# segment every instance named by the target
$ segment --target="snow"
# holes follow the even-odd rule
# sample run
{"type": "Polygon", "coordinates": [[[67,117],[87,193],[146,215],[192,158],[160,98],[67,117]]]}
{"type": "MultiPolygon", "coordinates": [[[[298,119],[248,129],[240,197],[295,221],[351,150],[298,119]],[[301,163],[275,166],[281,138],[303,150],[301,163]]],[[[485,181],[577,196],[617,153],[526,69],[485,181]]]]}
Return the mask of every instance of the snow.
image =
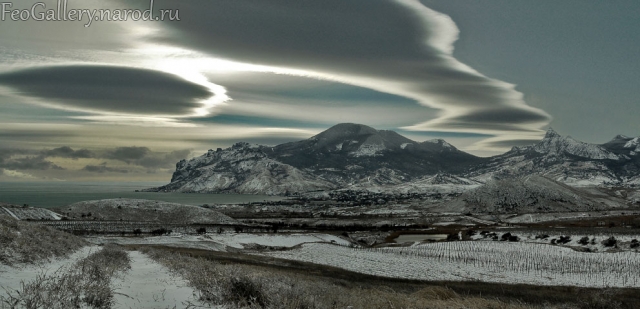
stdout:
{"type": "Polygon", "coordinates": [[[429,143],[440,144],[442,147],[450,149],[455,149],[455,147],[444,140],[442,139],[434,139],[430,140],[425,141],[429,143]]]}
{"type": "Polygon", "coordinates": [[[357,151],[354,151],[349,154],[355,157],[371,156],[375,156],[378,152],[383,150],[387,148],[382,144],[364,144],[359,147],[357,151]]]}
{"type": "Polygon", "coordinates": [[[17,220],[20,220],[20,218],[18,217],[12,212],[8,209],[4,207],[1,208],[12,217],[17,220]]]}
{"type": "Polygon", "coordinates": [[[21,265],[14,267],[0,264],[0,295],[5,295],[6,291],[13,291],[21,289],[21,282],[28,282],[34,280],[41,274],[45,273],[50,274],[62,268],[66,268],[70,267],[80,260],[101,249],[97,246],[87,246],[77,251],[67,258],[57,259],[50,262],[41,263],[33,265],[21,265]]]}
{"type": "Polygon", "coordinates": [[[211,308],[198,301],[198,293],[192,288],[188,286],[188,282],[179,277],[172,275],[166,267],[155,262],[138,251],[128,252],[131,259],[131,268],[124,276],[114,279],[112,283],[115,288],[114,299],[116,303],[115,308],[135,308],[139,309],[148,308],[171,308],[175,307],[184,308],[211,308]]]}
{"type": "Polygon", "coordinates": [[[340,143],[336,145],[336,150],[338,151],[342,150],[343,146],[344,143],[340,143]]]}
{"type": "Polygon", "coordinates": [[[402,143],[400,146],[401,149],[405,149],[408,145],[412,145],[412,143],[402,143]]]}
{"type": "Polygon", "coordinates": [[[0,207],[0,212],[1,214],[3,209],[7,214],[14,218],[18,220],[24,220],[28,219],[39,220],[60,220],[61,218],[58,214],[48,209],[43,208],[29,207],[0,207]]]}
{"type": "Polygon", "coordinates": [[[109,243],[124,245],[159,245],[171,247],[175,247],[199,249],[214,251],[226,251],[225,245],[212,241],[202,236],[190,235],[174,233],[170,236],[138,237],[107,237],[103,236],[89,237],[85,239],[91,243],[99,245],[109,243]]]}
{"type": "Polygon", "coordinates": [[[224,234],[215,234],[213,233],[205,235],[207,239],[235,248],[241,249],[250,244],[256,244],[264,246],[283,247],[292,247],[306,243],[315,243],[322,242],[331,243],[331,242],[347,246],[351,243],[336,236],[325,234],[224,234]]]}
{"type": "MultiPolygon", "coordinates": [[[[111,280],[115,291],[114,296],[116,303],[115,308],[213,308],[210,306],[206,306],[197,300],[199,295],[182,278],[172,275],[167,268],[153,261],[140,252],[134,251],[128,253],[131,259],[131,269],[111,280]]],[[[38,265],[28,265],[20,267],[11,267],[0,264],[0,295],[5,295],[6,291],[15,291],[20,289],[22,282],[26,283],[35,279],[43,273],[50,274],[58,270],[71,268],[80,260],[85,258],[89,255],[100,250],[99,246],[88,246],[79,250],[66,259],[59,259],[51,262],[38,265]]]]}
{"type": "Polygon", "coordinates": [[[570,137],[563,137],[551,130],[550,130],[542,141],[532,147],[536,152],[545,154],[549,156],[561,156],[565,153],[590,159],[600,160],[604,159],[619,160],[618,156],[610,152],[598,145],[578,141],[570,137]]]}
{"type": "Polygon", "coordinates": [[[486,282],[595,287],[640,287],[640,255],[633,252],[601,253],[584,253],[565,248],[547,245],[499,242],[485,242],[465,241],[414,245],[410,247],[392,247],[372,249],[358,249],[326,244],[305,244],[299,249],[261,253],[267,256],[309,262],[337,267],[352,271],[378,276],[419,280],[472,281],[480,280],[486,282]]]}
{"type": "Polygon", "coordinates": [[[633,152],[640,152],[640,137],[636,137],[627,142],[624,146],[624,148],[634,148],[633,152]]]}
{"type": "Polygon", "coordinates": [[[166,246],[177,247],[200,249],[215,251],[226,251],[226,246],[238,249],[242,249],[251,244],[256,244],[264,246],[281,247],[293,247],[305,243],[318,243],[316,242],[334,243],[346,246],[350,244],[348,241],[333,235],[325,234],[275,234],[223,233],[219,234],[215,233],[208,233],[204,235],[173,234],[169,236],[139,237],[108,237],[100,236],[86,238],[90,242],[96,244],[112,243],[124,245],[137,244],[162,245],[166,246]]]}

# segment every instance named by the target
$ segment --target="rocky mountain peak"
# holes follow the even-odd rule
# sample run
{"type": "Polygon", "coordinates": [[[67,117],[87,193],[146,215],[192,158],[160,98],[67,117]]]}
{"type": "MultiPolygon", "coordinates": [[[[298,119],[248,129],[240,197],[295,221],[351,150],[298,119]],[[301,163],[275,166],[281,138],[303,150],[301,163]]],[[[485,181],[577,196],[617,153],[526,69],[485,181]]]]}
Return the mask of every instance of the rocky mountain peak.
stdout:
{"type": "Polygon", "coordinates": [[[559,134],[554,130],[550,128],[543,139],[537,144],[533,145],[533,150],[537,152],[548,156],[561,157],[566,155],[570,155],[589,159],[600,160],[606,159],[613,160],[619,160],[618,156],[602,147],[599,145],[582,142],[568,136],[564,137],[559,134]]]}
{"type": "Polygon", "coordinates": [[[562,138],[562,136],[552,128],[550,127],[547,131],[543,140],[553,139],[562,138]]]}
{"type": "Polygon", "coordinates": [[[365,125],[352,123],[342,123],[333,126],[330,128],[318,134],[311,138],[320,139],[335,139],[349,137],[354,137],[366,135],[371,135],[379,133],[377,130],[371,127],[365,125]]]}
{"type": "Polygon", "coordinates": [[[618,134],[620,135],[616,135],[613,139],[613,141],[620,140],[629,140],[633,138],[624,135],[618,134]]]}

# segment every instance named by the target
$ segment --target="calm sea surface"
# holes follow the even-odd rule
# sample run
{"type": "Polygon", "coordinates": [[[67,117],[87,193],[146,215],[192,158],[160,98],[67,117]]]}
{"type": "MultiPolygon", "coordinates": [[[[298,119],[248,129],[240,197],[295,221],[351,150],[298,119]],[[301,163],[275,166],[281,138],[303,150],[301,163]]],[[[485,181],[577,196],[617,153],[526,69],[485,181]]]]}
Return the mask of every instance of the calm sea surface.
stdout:
{"type": "Polygon", "coordinates": [[[197,194],[173,193],[135,192],[137,190],[163,185],[167,183],[153,182],[52,182],[0,182],[0,202],[21,205],[25,204],[36,207],[50,208],[68,205],[72,203],[89,200],[120,198],[130,198],[155,200],[195,205],[223,203],[232,204],[252,202],[282,200],[282,197],[258,195],[224,194],[197,194]]]}

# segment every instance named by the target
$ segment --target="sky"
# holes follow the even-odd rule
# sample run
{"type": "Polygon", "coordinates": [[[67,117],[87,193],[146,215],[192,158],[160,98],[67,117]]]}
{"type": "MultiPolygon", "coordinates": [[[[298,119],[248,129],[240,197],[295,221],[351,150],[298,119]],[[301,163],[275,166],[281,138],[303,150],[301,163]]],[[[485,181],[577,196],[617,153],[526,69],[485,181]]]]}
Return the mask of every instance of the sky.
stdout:
{"type": "Polygon", "coordinates": [[[3,1],[0,14],[0,181],[35,180],[89,180],[168,181],[177,161],[241,141],[271,145],[308,138],[338,123],[352,122],[395,131],[417,141],[442,138],[460,149],[479,156],[495,155],[540,140],[548,128],[587,142],[604,143],[616,135],[639,136],[637,82],[640,78],[640,62],[635,60],[640,49],[640,3],[632,0],[601,1],[505,0],[481,1],[415,0],[194,0],[78,1],[3,1]],[[152,20],[135,20],[133,10],[150,10],[152,20]],[[88,16],[94,9],[98,14],[90,21],[88,16]],[[132,15],[125,21],[122,16],[126,10],[132,15]],[[153,20],[161,15],[165,9],[165,20],[153,20]]]}

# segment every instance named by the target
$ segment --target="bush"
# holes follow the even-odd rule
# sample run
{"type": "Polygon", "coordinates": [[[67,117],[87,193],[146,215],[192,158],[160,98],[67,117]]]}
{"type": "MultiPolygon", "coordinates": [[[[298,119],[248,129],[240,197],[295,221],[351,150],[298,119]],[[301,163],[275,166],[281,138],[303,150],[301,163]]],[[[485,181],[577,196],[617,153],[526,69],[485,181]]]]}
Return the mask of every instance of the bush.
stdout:
{"type": "Polygon", "coordinates": [[[583,237],[578,241],[579,244],[584,245],[588,245],[589,243],[589,237],[585,237],[587,236],[583,237]]]}
{"type": "Polygon", "coordinates": [[[159,228],[161,229],[156,229],[151,231],[151,234],[154,236],[161,236],[167,234],[165,235],[170,235],[172,231],[165,228],[159,228]]]}
{"type": "Polygon", "coordinates": [[[616,245],[617,243],[617,241],[615,237],[613,236],[609,237],[609,238],[602,241],[602,245],[604,245],[606,247],[612,247],[616,245]]]}
{"type": "Polygon", "coordinates": [[[570,242],[571,241],[571,237],[569,236],[560,236],[558,240],[557,241],[558,244],[566,244],[570,242]]]}

